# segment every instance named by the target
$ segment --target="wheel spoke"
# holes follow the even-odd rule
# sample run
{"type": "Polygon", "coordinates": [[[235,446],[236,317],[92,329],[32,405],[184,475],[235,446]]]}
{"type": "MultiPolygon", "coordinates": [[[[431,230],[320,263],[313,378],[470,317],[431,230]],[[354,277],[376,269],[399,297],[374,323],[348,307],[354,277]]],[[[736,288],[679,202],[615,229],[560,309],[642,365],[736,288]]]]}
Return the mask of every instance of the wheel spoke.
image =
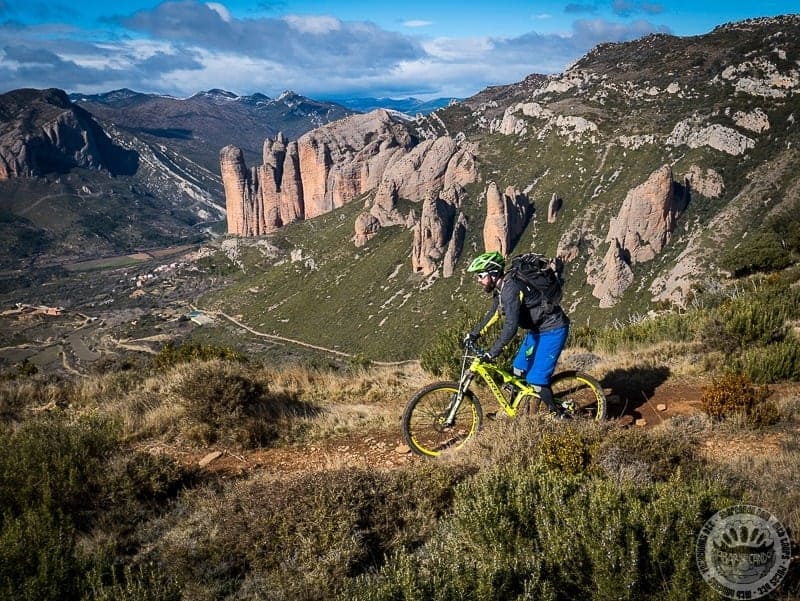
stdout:
{"type": "Polygon", "coordinates": [[[419,391],[409,403],[403,415],[403,431],[408,445],[415,453],[428,456],[435,456],[446,450],[459,447],[479,430],[482,417],[480,407],[471,394],[465,394],[451,425],[444,424],[457,388],[455,384],[434,384],[419,391]]]}
{"type": "Polygon", "coordinates": [[[556,403],[560,404],[568,413],[574,417],[599,420],[606,419],[606,399],[601,386],[594,378],[580,372],[569,371],[557,374],[552,378],[551,386],[556,403]]]}

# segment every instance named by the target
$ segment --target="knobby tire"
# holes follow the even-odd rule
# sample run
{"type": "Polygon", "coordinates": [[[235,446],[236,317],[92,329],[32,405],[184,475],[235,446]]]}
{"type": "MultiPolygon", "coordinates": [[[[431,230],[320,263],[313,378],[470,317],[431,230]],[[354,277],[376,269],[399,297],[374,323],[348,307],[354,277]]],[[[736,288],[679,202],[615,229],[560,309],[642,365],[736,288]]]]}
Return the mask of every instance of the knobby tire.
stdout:
{"type": "Polygon", "coordinates": [[[555,374],[551,379],[551,390],[556,401],[571,403],[574,409],[573,417],[597,420],[598,421],[606,419],[607,415],[607,401],[601,384],[593,377],[585,373],[573,369],[555,374]]]}
{"type": "Polygon", "coordinates": [[[445,451],[461,447],[481,429],[483,418],[482,408],[477,398],[468,390],[464,395],[452,426],[445,427],[443,423],[453,399],[457,393],[459,384],[453,380],[431,384],[419,390],[407,404],[402,417],[402,430],[407,445],[416,454],[427,457],[436,457],[445,451]]]}

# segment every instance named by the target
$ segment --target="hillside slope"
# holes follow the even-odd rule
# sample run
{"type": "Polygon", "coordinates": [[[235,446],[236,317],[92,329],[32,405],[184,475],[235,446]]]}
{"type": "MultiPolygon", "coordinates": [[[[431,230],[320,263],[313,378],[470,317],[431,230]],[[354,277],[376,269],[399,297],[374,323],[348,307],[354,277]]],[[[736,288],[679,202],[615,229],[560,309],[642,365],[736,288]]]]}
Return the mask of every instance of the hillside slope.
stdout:
{"type": "MultiPolygon", "coordinates": [[[[631,43],[600,45],[563,73],[551,77],[531,76],[521,83],[486,90],[473,98],[417,119],[411,127],[417,140],[446,135],[476,148],[479,176],[457,208],[466,217],[466,234],[454,275],[445,278],[441,268],[428,276],[413,271],[410,262],[413,233],[402,226],[387,226],[364,246],[356,249],[351,240],[359,213],[374,202],[374,191],[327,216],[286,228],[261,240],[237,242],[254,257],[237,284],[204,300],[211,306],[242,316],[252,325],[383,359],[412,357],[448,325],[480,310],[483,302],[464,271],[470,257],[484,248],[485,197],[490,182],[525,196],[534,208],[532,219],[511,246],[511,253],[532,249],[567,257],[566,303],[575,323],[597,326],[642,315],[664,304],[689,302],[697,290],[712,288],[725,276],[725,256],[744,239],[761,234],[775,219],[796,219],[800,189],[797,119],[800,115],[800,15],[725,24],[706,35],[689,38],[653,35],[631,43]],[[552,199],[559,207],[553,219],[547,217],[552,199]],[[275,248],[271,257],[254,249],[275,248]],[[663,187],[662,198],[649,189],[663,187]]],[[[418,225],[422,198],[405,198],[398,204],[418,225]]]]}

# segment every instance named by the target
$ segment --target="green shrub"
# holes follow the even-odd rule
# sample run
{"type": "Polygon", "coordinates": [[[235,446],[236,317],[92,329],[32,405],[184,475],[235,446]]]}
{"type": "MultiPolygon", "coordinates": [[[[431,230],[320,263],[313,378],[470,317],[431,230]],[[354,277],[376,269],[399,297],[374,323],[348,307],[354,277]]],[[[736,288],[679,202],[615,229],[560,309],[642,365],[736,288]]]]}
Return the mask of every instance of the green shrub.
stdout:
{"type": "Polygon", "coordinates": [[[179,491],[195,482],[197,474],[191,469],[185,467],[168,455],[137,451],[117,458],[117,461],[109,466],[106,490],[106,498],[111,504],[129,510],[134,506],[142,504],[155,506],[177,495],[179,491]]]}
{"type": "Polygon", "coordinates": [[[500,599],[716,599],[716,593],[702,580],[691,552],[703,522],[721,507],[730,504],[731,500],[718,486],[707,480],[674,478],[645,486],[620,485],[585,473],[570,475],[535,465],[528,470],[509,470],[504,467],[487,470],[458,485],[452,513],[426,545],[415,551],[398,552],[378,573],[357,577],[339,598],[360,600],[405,599],[469,600],[500,599]]]}
{"type": "Polygon", "coordinates": [[[40,505],[62,511],[76,520],[94,508],[102,499],[100,492],[103,485],[107,463],[118,448],[119,427],[113,422],[94,416],[82,418],[73,423],[66,422],[57,415],[46,415],[25,423],[16,431],[0,431],[0,507],[12,515],[20,515],[26,508],[40,505]]]}
{"type": "Polygon", "coordinates": [[[163,537],[158,549],[161,558],[182,581],[196,583],[209,598],[221,598],[228,594],[237,598],[333,599],[351,577],[380,567],[393,551],[417,548],[438,528],[438,519],[451,507],[454,484],[465,477],[465,469],[426,463],[406,470],[381,471],[360,469],[330,470],[307,474],[285,481],[253,480],[227,487],[212,499],[195,498],[191,509],[194,515],[180,532],[163,537]]]}
{"type": "Polygon", "coordinates": [[[80,565],[75,553],[75,529],[71,520],[60,511],[31,500],[32,504],[14,513],[3,512],[0,533],[0,598],[24,601],[61,601],[67,599],[76,599],[79,587],[80,565]]]}
{"type": "Polygon", "coordinates": [[[461,364],[463,353],[463,339],[466,333],[472,329],[479,319],[478,317],[462,314],[455,324],[443,330],[436,340],[426,347],[420,354],[420,365],[430,375],[436,377],[443,377],[449,379],[456,379],[460,376],[461,364]]]}
{"type": "MultiPolygon", "coordinates": [[[[483,314],[473,316],[463,315],[456,324],[445,329],[434,342],[424,349],[420,356],[420,365],[426,372],[435,377],[442,377],[453,380],[460,377],[464,351],[463,340],[466,334],[479,322],[483,314]]],[[[495,341],[499,334],[502,324],[498,322],[490,327],[477,343],[478,347],[485,350],[495,341]]],[[[510,365],[519,345],[519,338],[515,337],[505,348],[498,359],[499,364],[510,365]]]]}
{"type": "Polygon", "coordinates": [[[755,382],[764,384],[785,381],[800,381],[800,341],[793,335],[779,342],[765,346],[745,349],[739,356],[730,359],[729,364],[732,368],[745,374],[755,382]]]}
{"type": "Polygon", "coordinates": [[[784,242],[775,231],[766,231],[749,236],[737,247],[727,252],[722,259],[721,266],[732,273],[733,277],[740,277],[758,272],[766,272],[779,270],[789,266],[793,263],[792,253],[784,246],[784,242]]]}
{"type": "Polygon", "coordinates": [[[602,469],[604,474],[616,482],[621,483],[628,482],[641,485],[668,480],[678,473],[687,474],[699,473],[701,465],[695,450],[696,438],[689,428],[682,426],[674,426],[651,431],[647,431],[637,428],[612,430],[597,446],[593,459],[595,464],[602,469]]]}
{"type": "Polygon", "coordinates": [[[171,341],[166,343],[153,359],[153,368],[162,371],[177,364],[195,361],[209,361],[215,359],[238,362],[242,363],[247,361],[245,356],[229,346],[224,347],[197,343],[187,343],[176,345],[171,341]]]}
{"type": "Polygon", "coordinates": [[[591,351],[597,350],[612,353],[622,350],[639,348],[644,344],[651,344],[666,341],[684,342],[693,340],[702,327],[702,312],[697,310],[678,312],[670,311],[653,316],[634,320],[626,324],[616,324],[602,328],[595,328],[585,325],[571,327],[567,345],[573,347],[581,347],[591,351]]]}
{"type": "Polygon", "coordinates": [[[130,483],[122,487],[115,460],[120,452],[118,426],[111,421],[91,416],[72,421],[57,413],[32,419],[14,431],[8,429],[0,432],[0,504],[3,512],[0,518],[0,597],[7,599],[80,599],[86,586],[85,575],[87,566],[93,562],[89,545],[84,545],[80,553],[76,537],[78,531],[88,532],[100,523],[106,526],[105,535],[114,538],[113,530],[128,531],[141,520],[140,504],[153,502],[152,494],[163,494],[165,478],[158,476],[148,484],[143,462],[135,455],[130,461],[127,476],[130,483]],[[104,515],[113,515],[114,519],[104,520],[104,515]]]}
{"type": "Polygon", "coordinates": [[[772,231],[780,238],[782,246],[794,252],[800,252],[800,202],[795,202],[792,206],[770,217],[767,221],[767,227],[772,231]]]}
{"type": "Polygon", "coordinates": [[[711,310],[702,330],[702,337],[707,350],[718,351],[724,355],[726,367],[731,371],[748,374],[753,381],[766,383],[784,380],[796,380],[800,378],[800,370],[797,359],[800,354],[800,343],[790,329],[790,323],[800,317],[800,289],[778,276],[759,281],[754,289],[722,303],[711,310]]]}
{"type": "Polygon", "coordinates": [[[785,308],[766,305],[759,298],[748,296],[724,304],[711,314],[703,329],[703,339],[709,348],[727,353],[734,353],[749,346],[767,344],[781,339],[785,332],[787,313],[785,308]]]}
{"type": "Polygon", "coordinates": [[[220,441],[244,447],[255,447],[269,444],[292,430],[292,417],[315,414],[316,409],[310,405],[299,401],[294,395],[283,392],[270,393],[266,383],[258,379],[255,372],[244,371],[227,363],[212,361],[192,368],[177,388],[177,392],[185,408],[188,425],[183,432],[192,441],[203,445],[220,441]]]}
{"type": "Polygon", "coordinates": [[[566,474],[576,474],[588,467],[591,461],[591,446],[580,433],[568,428],[563,428],[556,431],[543,433],[539,442],[539,459],[547,468],[559,470],[566,474]]]}
{"type": "Polygon", "coordinates": [[[587,325],[578,325],[580,326],[571,325],[567,342],[567,347],[579,347],[584,348],[590,351],[594,350],[597,346],[600,334],[598,329],[587,325]]]}

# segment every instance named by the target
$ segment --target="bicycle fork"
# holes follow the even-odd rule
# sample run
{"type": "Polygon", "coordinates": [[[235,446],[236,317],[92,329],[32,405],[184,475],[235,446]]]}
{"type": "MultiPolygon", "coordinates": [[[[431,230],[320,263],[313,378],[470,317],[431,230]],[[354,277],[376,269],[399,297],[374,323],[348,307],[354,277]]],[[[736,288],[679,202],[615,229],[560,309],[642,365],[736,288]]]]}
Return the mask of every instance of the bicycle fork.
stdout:
{"type": "Polygon", "coordinates": [[[459,384],[457,392],[454,394],[450,404],[446,411],[443,426],[448,427],[452,427],[455,421],[456,415],[459,409],[465,393],[469,387],[474,376],[473,372],[466,372],[463,376],[459,384]]]}

